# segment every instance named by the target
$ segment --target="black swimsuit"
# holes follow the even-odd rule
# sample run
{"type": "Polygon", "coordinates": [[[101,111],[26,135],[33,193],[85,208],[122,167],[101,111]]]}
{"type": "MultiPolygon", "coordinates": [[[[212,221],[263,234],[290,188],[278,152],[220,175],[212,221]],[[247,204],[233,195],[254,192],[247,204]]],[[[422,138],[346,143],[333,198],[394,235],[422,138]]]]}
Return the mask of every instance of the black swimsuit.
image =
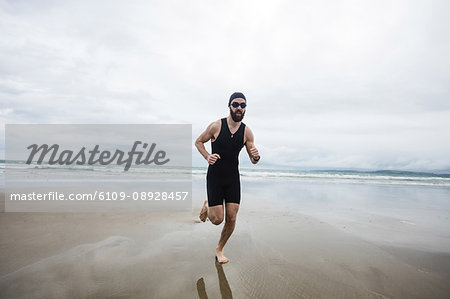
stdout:
{"type": "Polygon", "coordinates": [[[221,158],[216,160],[215,164],[209,165],[207,175],[207,185],[208,205],[210,206],[223,205],[223,199],[226,203],[231,202],[240,204],[240,182],[238,166],[239,163],[238,158],[240,152],[243,146],[245,125],[243,122],[239,128],[233,135],[230,131],[227,123],[227,119],[223,118],[221,121],[221,127],[220,132],[215,141],[211,143],[212,151],[210,152],[219,154],[221,158]]]}

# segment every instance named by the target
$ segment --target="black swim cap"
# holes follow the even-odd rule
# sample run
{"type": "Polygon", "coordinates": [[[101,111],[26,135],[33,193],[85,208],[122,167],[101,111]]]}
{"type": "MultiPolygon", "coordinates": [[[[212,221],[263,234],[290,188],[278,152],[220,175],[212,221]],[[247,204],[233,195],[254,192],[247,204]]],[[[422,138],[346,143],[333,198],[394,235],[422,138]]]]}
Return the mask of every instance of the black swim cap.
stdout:
{"type": "Polygon", "coordinates": [[[236,93],[233,93],[230,97],[228,105],[229,107],[231,103],[234,99],[239,98],[243,98],[246,102],[246,99],[243,93],[239,92],[234,92],[236,93]]]}

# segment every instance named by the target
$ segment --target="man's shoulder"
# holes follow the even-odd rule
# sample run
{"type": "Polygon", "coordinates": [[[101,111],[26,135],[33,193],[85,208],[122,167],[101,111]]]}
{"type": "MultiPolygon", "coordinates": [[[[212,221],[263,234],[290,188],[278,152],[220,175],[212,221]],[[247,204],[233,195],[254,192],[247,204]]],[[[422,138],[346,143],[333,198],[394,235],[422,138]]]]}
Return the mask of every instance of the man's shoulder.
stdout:
{"type": "Polygon", "coordinates": [[[209,130],[214,131],[216,131],[220,129],[221,127],[221,121],[223,120],[219,119],[214,121],[209,125],[209,130]]]}
{"type": "Polygon", "coordinates": [[[220,128],[222,121],[222,119],[218,119],[214,121],[211,123],[211,126],[219,126],[220,128]]]}
{"type": "Polygon", "coordinates": [[[253,133],[251,129],[246,124],[245,127],[244,134],[245,140],[248,140],[249,139],[253,140],[254,136],[253,138],[253,133]]]}

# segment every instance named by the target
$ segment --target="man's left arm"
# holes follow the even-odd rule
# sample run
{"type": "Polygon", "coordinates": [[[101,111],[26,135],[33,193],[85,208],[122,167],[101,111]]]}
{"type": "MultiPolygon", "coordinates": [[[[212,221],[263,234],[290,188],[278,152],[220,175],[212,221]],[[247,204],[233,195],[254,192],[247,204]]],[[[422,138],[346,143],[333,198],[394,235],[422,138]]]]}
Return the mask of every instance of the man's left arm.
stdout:
{"type": "Polygon", "coordinates": [[[254,137],[253,133],[248,126],[246,126],[245,135],[245,140],[246,138],[245,144],[247,152],[252,163],[255,164],[260,160],[260,156],[259,153],[254,144],[254,137]]]}

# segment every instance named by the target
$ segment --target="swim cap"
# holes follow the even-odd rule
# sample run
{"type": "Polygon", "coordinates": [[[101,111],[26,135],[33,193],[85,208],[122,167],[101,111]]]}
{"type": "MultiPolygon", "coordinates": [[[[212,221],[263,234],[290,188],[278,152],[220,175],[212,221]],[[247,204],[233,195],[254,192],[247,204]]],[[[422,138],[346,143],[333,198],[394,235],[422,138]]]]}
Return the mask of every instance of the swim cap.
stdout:
{"type": "Polygon", "coordinates": [[[231,103],[234,99],[239,98],[243,98],[245,101],[246,103],[246,99],[243,93],[239,92],[234,92],[236,93],[233,93],[230,97],[228,105],[229,107],[231,103]]]}

